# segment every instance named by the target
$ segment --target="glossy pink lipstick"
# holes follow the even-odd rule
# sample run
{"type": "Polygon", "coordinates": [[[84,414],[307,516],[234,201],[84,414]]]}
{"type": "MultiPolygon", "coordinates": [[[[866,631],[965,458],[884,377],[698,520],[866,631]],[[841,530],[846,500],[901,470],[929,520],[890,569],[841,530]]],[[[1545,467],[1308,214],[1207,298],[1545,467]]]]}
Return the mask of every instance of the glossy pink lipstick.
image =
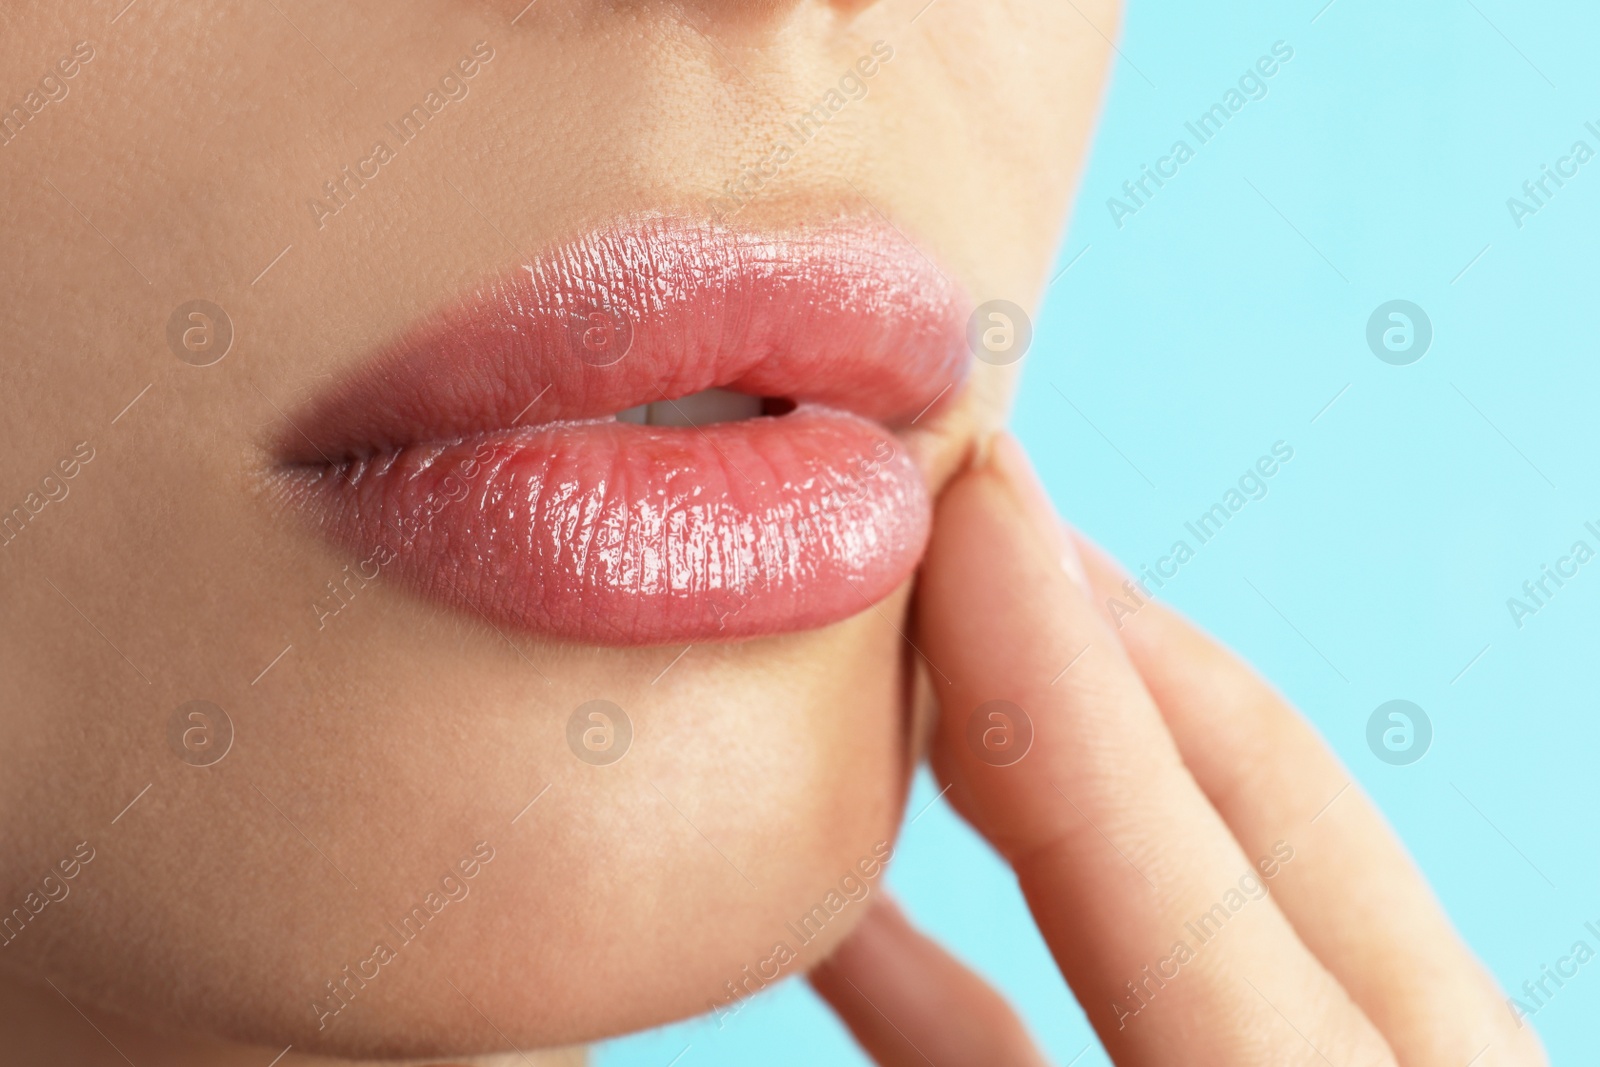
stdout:
{"type": "Polygon", "coordinates": [[[599,231],[562,244],[411,330],[299,414],[277,444],[281,497],[356,559],[362,577],[388,576],[422,595],[522,630],[584,643],[626,645],[741,638],[821,626],[863,611],[909,577],[926,545],[930,506],[922,479],[893,434],[955,390],[966,372],[965,298],[893,228],[857,221],[773,234],[654,217],[599,231]]]}

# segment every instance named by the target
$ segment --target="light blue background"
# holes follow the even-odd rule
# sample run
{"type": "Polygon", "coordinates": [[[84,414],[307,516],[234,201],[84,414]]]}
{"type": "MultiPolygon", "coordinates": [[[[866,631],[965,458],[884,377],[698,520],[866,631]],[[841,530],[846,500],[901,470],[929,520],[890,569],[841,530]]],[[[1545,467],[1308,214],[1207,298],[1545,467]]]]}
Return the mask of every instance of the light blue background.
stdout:
{"type": "MultiPolygon", "coordinates": [[[[1596,647],[1600,560],[1590,564],[1519,630],[1505,601],[1569,547],[1600,514],[1596,467],[1599,158],[1517,229],[1505,201],[1581,138],[1600,151],[1584,121],[1600,121],[1600,13],[1593,4],[1484,0],[1338,0],[1190,5],[1132,1],[1105,115],[1056,271],[1084,255],[1047,290],[1014,421],[1063,513],[1129,563],[1152,562],[1276,440],[1289,441],[1296,456],[1163,591],[1166,598],[1240,650],[1312,718],[1404,837],[1464,935],[1509,990],[1537,977],[1598,919],[1596,647]],[[1104,203],[1183,131],[1278,39],[1296,50],[1268,87],[1119,231],[1104,203]],[[1364,724],[1376,705],[1399,696],[1419,703],[1435,725],[1431,751],[1413,766],[1386,766],[1367,749],[1364,724]],[[1364,343],[1368,315],[1392,298],[1412,299],[1431,316],[1436,336],[1425,359],[1404,368],[1379,362],[1364,343]]],[[[940,800],[906,830],[890,882],[916,919],[1010,994],[1058,1065],[1108,1063],[1030,924],[1011,876],[940,800]]],[[[791,982],[751,1003],[722,1029],[706,1019],[609,1043],[596,1056],[603,1067],[732,1064],[865,1064],[848,1036],[802,984],[791,982]]],[[[1600,1061],[1600,960],[1583,969],[1534,1019],[1556,1064],[1600,1061]]],[[[908,809],[915,814],[936,792],[923,778],[908,809]]]]}

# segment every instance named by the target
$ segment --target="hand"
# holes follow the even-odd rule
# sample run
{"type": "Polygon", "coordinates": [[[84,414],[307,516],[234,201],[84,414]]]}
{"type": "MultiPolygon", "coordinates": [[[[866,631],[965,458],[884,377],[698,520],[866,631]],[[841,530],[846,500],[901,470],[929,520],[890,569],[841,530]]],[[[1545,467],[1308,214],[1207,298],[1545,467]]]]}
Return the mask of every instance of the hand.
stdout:
{"type": "MultiPolygon", "coordinates": [[[[1097,606],[1113,593],[1126,600],[1123,575],[1094,549],[1078,552],[1013,439],[1001,435],[985,458],[943,494],[918,597],[918,643],[932,665],[943,708],[930,759],[953,804],[1012,866],[1045,942],[1116,1064],[1285,1064],[1483,1067],[1545,1063],[1540,1046],[1451,928],[1425,882],[1373,805],[1305,721],[1247,667],[1172,612],[1148,600],[1118,630],[1097,606]],[[969,731],[976,708],[999,699],[1023,709],[988,708],[969,731]]],[[[814,985],[880,1065],[1041,1064],[1024,1027],[999,996],[881,900],[835,955],[811,976],[814,985]]]]}

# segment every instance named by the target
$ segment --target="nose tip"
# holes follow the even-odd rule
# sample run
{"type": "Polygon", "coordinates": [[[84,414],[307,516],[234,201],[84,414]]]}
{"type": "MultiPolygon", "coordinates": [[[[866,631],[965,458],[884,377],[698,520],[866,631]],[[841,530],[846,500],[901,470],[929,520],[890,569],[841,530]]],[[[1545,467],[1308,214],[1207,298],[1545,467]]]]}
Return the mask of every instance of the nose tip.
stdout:
{"type": "Polygon", "coordinates": [[[704,20],[730,24],[751,24],[782,21],[797,9],[807,5],[811,0],[678,0],[675,5],[696,17],[704,20]]]}
{"type": "Polygon", "coordinates": [[[692,11],[696,17],[730,26],[755,27],[764,24],[773,24],[785,21],[802,8],[809,7],[821,9],[837,16],[852,17],[880,0],[678,0],[681,7],[692,11]]]}

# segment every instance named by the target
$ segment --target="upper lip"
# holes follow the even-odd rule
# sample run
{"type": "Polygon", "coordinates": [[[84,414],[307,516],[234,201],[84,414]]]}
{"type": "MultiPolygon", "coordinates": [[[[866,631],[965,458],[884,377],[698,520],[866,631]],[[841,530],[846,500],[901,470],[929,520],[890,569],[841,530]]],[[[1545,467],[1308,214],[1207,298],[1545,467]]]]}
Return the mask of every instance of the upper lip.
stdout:
{"type": "Polygon", "coordinates": [[[965,298],[956,286],[897,230],[884,224],[850,219],[774,235],[664,216],[622,223],[566,241],[418,323],[301,411],[277,442],[279,457],[291,463],[343,465],[417,444],[461,440],[488,432],[607,416],[640,404],[677,398],[712,387],[847,410],[897,429],[953,394],[966,373],[965,298]]]}

